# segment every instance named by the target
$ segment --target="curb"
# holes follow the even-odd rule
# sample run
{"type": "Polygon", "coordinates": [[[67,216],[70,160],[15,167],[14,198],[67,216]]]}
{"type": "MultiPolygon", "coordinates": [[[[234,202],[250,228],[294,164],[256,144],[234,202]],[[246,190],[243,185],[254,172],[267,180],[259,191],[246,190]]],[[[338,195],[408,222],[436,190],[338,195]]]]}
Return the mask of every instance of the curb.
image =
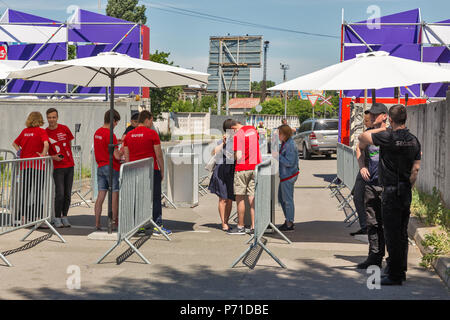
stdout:
{"type": "MultiPolygon", "coordinates": [[[[414,239],[417,246],[423,255],[431,252],[429,248],[422,246],[422,242],[425,238],[425,234],[429,234],[433,231],[439,230],[439,227],[426,227],[415,217],[410,217],[408,228],[408,234],[410,238],[414,239]]],[[[432,265],[436,272],[442,280],[447,287],[450,288],[450,256],[439,256],[432,264],[432,265]]]]}

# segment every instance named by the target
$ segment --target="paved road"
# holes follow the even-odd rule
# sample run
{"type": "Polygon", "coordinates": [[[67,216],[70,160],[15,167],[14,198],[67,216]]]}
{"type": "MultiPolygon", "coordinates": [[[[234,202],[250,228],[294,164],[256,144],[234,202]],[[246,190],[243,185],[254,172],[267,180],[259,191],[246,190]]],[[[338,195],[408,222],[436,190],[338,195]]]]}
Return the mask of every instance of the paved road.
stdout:
{"type": "MultiPolygon", "coordinates": [[[[174,231],[171,242],[154,236],[142,246],[142,251],[153,264],[145,265],[135,254],[119,266],[114,259],[127,248],[124,244],[99,265],[93,264],[113,243],[109,241],[95,241],[86,239],[94,222],[93,210],[88,208],[75,208],[70,212],[71,220],[78,228],[60,230],[68,243],[62,245],[55,236],[30,249],[7,256],[15,266],[11,268],[0,266],[0,299],[249,299],[450,299],[449,291],[437,275],[420,267],[420,253],[415,246],[410,246],[408,280],[402,287],[384,287],[380,290],[369,290],[366,284],[368,275],[364,271],[356,270],[354,265],[365,259],[368,245],[352,238],[348,233],[357,229],[357,225],[347,228],[343,221],[343,212],[335,210],[337,203],[325,189],[310,187],[327,185],[336,171],[336,160],[314,159],[300,162],[301,172],[295,191],[296,215],[296,231],[286,234],[293,242],[290,246],[277,236],[268,236],[268,248],[287,265],[287,269],[282,269],[264,252],[255,269],[251,270],[242,264],[232,269],[230,265],[247,247],[247,236],[230,236],[220,230],[216,197],[209,194],[201,198],[201,205],[192,209],[164,209],[165,226],[174,231]],[[81,272],[81,289],[67,289],[67,281],[71,279],[67,269],[72,265],[79,267],[81,272]]],[[[26,231],[22,230],[0,237],[0,246],[2,251],[14,249],[23,244],[19,241],[26,231]]],[[[280,225],[283,221],[282,212],[278,210],[276,214],[276,223],[280,225]]],[[[32,237],[37,238],[45,233],[38,231],[32,237]]]]}

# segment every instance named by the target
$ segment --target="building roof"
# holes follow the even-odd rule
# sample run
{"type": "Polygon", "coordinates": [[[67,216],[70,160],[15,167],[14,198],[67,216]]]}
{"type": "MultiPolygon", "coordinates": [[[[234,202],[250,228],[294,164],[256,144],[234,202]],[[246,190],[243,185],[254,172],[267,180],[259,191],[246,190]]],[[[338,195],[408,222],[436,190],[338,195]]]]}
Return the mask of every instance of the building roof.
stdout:
{"type": "Polygon", "coordinates": [[[260,102],[260,98],[233,98],[229,100],[229,108],[232,109],[251,109],[257,106],[260,102]]]}

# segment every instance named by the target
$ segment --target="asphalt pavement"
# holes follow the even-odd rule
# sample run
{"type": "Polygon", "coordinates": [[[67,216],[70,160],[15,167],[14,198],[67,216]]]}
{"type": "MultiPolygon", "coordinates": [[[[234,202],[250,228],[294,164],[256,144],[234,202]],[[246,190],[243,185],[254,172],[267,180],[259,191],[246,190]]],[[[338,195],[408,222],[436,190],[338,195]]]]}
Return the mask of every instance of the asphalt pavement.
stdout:
{"type": "MultiPolygon", "coordinates": [[[[164,226],[173,231],[172,242],[152,235],[139,249],[152,263],[148,266],[135,254],[120,264],[116,264],[116,260],[127,248],[126,244],[119,245],[101,264],[95,264],[96,260],[113,245],[112,241],[88,240],[88,235],[93,232],[94,220],[93,209],[84,206],[71,209],[69,214],[73,228],[58,229],[68,243],[63,244],[54,236],[29,248],[6,256],[14,267],[6,267],[0,260],[0,299],[222,299],[285,299],[289,300],[306,299],[450,299],[449,290],[435,273],[419,266],[421,255],[416,246],[410,245],[407,281],[401,286],[373,288],[367,284],[371,274],[355,268],[356,264],[364,260],[368,250],[367,244],[351,237],[349,233],[358,229],[357,223],[349,228],[343,222],[345,213],[337,210],[338,203],[325,188],[336,174],[336,160],[316,157],[311,160],[300,160],[300,174],[295,191],[295,231],[285,233],[293,244],[288,244],[277,235],[267,235],[267,246],[288,268],[282,269],[267,253],[263,252],[255,268],[251,269],[240,262],[234,269],[230,267],[234,260],[248,248],[248,236],[233,236],[222,232],[217,208],[217,197],[211,194],[200,197],[200,205],[194,208],[163,209],[164,226]]],[[[19,241],[28,230],[20,230],[0,237],[0,251],[16,249],[47,233],[39,229],[25,242],[19,241]]],[[[281,224],[284,220],[281,210],[277,207],[275,224],[281,224]]],[[[106,202],[104,213],[106,217],[106,202]]]]}

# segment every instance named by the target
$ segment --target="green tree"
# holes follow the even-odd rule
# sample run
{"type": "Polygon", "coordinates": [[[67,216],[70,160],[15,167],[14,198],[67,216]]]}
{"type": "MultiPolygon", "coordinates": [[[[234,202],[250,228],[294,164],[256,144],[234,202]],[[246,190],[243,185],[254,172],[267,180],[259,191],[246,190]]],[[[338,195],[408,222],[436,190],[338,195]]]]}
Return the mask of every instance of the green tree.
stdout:
{"type": "Polygon", "coordinates": [[[68,60],[75,59],[76,59],[76,46],[74,45],[68,45],[68,60]]]}
{"type": "MultiPolygon", "coordinates": [[[[170,87],[158,89],[154,88],[150,90],[151,109],[156,119],[162,112],[177,111],[173,109],[174,103],[178,101],[179,96],[182,92],[182,87],[178,86],[176,87],[170,87]]],[[[154,62],[166,64],[173,65],[173,61],[169,61],[170,53],[156,50],[155,53],[151,54],[149,60],[154,62]]],[[[179,107],[178,105],[174,107],[179,107]]]]}
{"type": "MultiPolygon", "coordinates": [[[[254,81],[252,82],[251,83],[251,91],[253,92],[257,92],[261,91],[263,81],[256,82],[258,81],[254,81]]],[[[266,80],[266,88],[271,88],[269,87],[275,86],[275,82],[270,80],[266,80]]]]}
{"type": "MultiPolygon", "coordinates": [[[[287,115],[294,115],[298,116],[300,123],[308,119],[313,117],[313,109],[309,100],[303,100],[296,97],[294,98],[288,99],[287,103],[286,110],[287,115]]],[[[261,104],[262,110],[259,114],[263,114],[284,115],[284,99],[278,98],[273,98],[266,101],[261,104]]],[[[325,111],[325,117],[328,118],[337,116],[337,110],[339,109],[334,106],[327,105],[326,107],[317,103],[314,108],[314,116],[317,118],[322,118],[325,111]]],[[[253,114],[258,114],[258,113],[254,107],[250,113],[253,114]]]]}
{"type": "Polygon", "coordinates": [[[128,21],[137,23],[146,24],[147,20],[145,13],[146,9],[145,5],[138,6],[138,0],[109,0],[106,9],[106,14],[109,16],[119,18],[128,21]]]}

